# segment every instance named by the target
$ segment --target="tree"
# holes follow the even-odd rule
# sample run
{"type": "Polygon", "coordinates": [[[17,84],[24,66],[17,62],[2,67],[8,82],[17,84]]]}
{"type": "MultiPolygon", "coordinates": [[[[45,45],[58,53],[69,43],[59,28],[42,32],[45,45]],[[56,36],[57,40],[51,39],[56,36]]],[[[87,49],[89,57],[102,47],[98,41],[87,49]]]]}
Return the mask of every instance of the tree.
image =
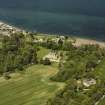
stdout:
{"type": "Polygon", "coordinates": [[[63,45],[63,40],[61,39],[59,39],[58,42],[59,47],[62,47],[63,45]]]}
{"type": "Polygon", "coordinates": [[[43,61],[43,64],[46,65],[51,65],[51,61],[47,58],[46,57],[43,61]]]}
{"type": "Polygon", "coordinates": [[[8,72],[5,72],[4,74],[4,78],[7,80],[11,78],[8,72]]]}
{"type": "Polygon", "coordinates": [[[95,61],[88,61],[86,65],[86,70],[87,72],[91,70],[92,69],[93,69],[97,66],[97,62],[95,61]]]}

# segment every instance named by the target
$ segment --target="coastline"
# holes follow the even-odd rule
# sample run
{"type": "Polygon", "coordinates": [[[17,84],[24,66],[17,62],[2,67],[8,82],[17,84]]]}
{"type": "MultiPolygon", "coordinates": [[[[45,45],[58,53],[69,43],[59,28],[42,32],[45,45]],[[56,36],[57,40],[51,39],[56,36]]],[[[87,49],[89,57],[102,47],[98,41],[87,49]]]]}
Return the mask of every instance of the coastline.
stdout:
{"type": "Polygon", "coordinates": [[[105,42],[95,40],[91,39],[87,39],[79,37],[75,37],[76,41],[76,43],[74,45],[78,47],[78,46],[90,44],[88,45],[96,45],[96,44],[100,46],[102,48],[104,48],[105,46],[105,42]]]}
{"type": "Polygon", "coordinates": [[[19,27],[16,27],[16,26],[5,21],[0,20],[0,24],[5,24],[3,25],[9,26],[15,29],[23,31],[21,30],[25,30],[19,27]]]}
{"type": "MultiPolygon", "coordinates": [[[[94,39],[85,38],[81,37],[77,37],[72,35],[71,37],[70,35],[71,38],[76,39],[76,42],[73,44],[78,47],[82,45],[89,45],[87,44],[92,45],[96,45],[96,44],[100,46],[101,48],[105,48],[105,42],[102,41],[98,41],[94,39]]],[[[47,34],[41,33],[39,34],[43,35],[50,36],[48,35],[59,36],[56,34],[47,34]]],[[[61,34],[61,36],[62,36],[62,35],[61,34]]]]}
{"type": "MultiPolygon", "coordinates": [[[[78,47],[79,46],[88,44],[93,45],[97,44],[101,47],[104,48],[105,46],[105,42],[101,41],[99,41],[92,39],[85,38],[81,37],[77,37],[72,35],[73,36],[69,36],[76,39],[76,42],[73,44],[78,47]]],[[[18,31],[26,31],[24,32],[28,31],[21,28],[17,27],[16,27],[13,25],[7,23],[0,20],[0,25],[3,24],[7,27],[14,29],[18,31]]],[[[48,35],[49,36],[50,35],[59,36],[59,34],[52,34],[48,33],[50,34],[46,33],[40,33],[39,31],[39,34],[47,36],[48,35]]],[[[4,28],[5,28],[5,27],[4,26],[4,28]]],[[[61,34],[61,36],[62,36],[62,35],[61,34]]]]}

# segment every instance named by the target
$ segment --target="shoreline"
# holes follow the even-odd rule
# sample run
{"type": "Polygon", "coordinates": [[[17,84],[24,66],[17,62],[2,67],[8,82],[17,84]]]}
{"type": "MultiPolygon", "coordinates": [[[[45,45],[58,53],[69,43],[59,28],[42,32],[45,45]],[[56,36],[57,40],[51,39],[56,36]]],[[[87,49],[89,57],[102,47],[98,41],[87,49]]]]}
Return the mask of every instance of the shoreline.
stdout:
{"type": "Polygon", "coordinates": [[[23,28],[17,27],[16,26],[5,21],[0,20],[0,24],[5,24],[3,25],[9,26],[15,29],[23,31],[24,30],[25,31],[23,28]]]}
{"type": "Polygon", "coordinates": [[[74,45],[78,47],[78,46],[90,44],[88,45],[96,45],[96,44],[100,46],[101,48],[105,48],[105,42],[94,40],[93,39],[89,39],[78,37],[73,37],[76,39],[76,43],[74,45]]]}
{"type": "MultiPolygon", "coordinates": [[[[82,45],[96,45],[96,44],[100,46],[101,48],[105,48],[105,42],[101,41],[98,41],[93,39],[81,37],[77,37],[72,35],[72,36],[67,35],[71,38],[76,39],[76,42],[73,44],[78,47],[82,45]]],[[[39,34],[47,36],[51,35],[56,36],[60,36],[57,34],[52,34],[48,33],[50,34],[40,33],[39,34]]],[[[61,34],[61,36],[62,36],[62,35],[61,34]]],[[[63,34],[63,36],[64,36],[64,35],[63,34]]]]}
{"type": "MultiPolygon", "coordinates": [[[[99,46],[103,48],[105,47],[105,42],[102,41],[98,41],[94,39],[90,39],[91,38],[77,37],[77,36],[73,36],[72,34],[71,36],[67,35],[68,36],[72,38],[75,38],[76,39],[76,42],[73,44],[78,47],[78,46],[81,46],[81,45],[86,45],[86,44],[95,45],[95,44],[98,44],[99,46]]],[[[0,26],[1,24],[4,24],[5,26],[7,26],[7,27],[9,26],[12,27],[13,29],[19,30],[19,31],[24,31],[27,32],[27,30],[23,29],[22,28],[16,27],[13,25],[6,22],[4,22],[0,20],[0,26]]],[[[50,33],[42,33],[42,32],[38,32],[39,34],[47,36],[47,35],[60,36],[61,35],[61,36],[65,36],[61,34],[50,34],[50,33]]],[[[32,31],[28,31],[28,32],[32,32],[32,31]]],[[[66,35],[66,34],[65,34],[66,35]]]]}

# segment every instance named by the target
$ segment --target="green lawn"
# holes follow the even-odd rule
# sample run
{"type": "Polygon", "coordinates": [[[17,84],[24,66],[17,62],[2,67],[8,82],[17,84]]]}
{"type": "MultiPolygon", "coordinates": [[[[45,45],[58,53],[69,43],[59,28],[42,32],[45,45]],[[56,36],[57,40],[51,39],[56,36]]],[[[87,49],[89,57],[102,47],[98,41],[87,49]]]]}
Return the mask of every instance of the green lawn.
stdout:
{"type": "Polygon", "coordinates": [[[40,58],[40,59],[44,57],[46,55],[52,50],[48,49],[47,49],[43,47],[40,47],[40,50],[38,52],[38,58],[40,58]]]}
{"type": "Polygon", "coordinates": [[[52,38],[50,39],[55,38],[59,35],[48,34],[39,33],[37,33],[39,34],[35,35],[35,38],[52,38]]]}
{"type": "Polygon", "coordinates": [[[64,83],[59,83],[50,81],[49,78],[50,76],[54,75],[57,71],[57,66],[55,64],[51,66],[36,65],[29,67],[25,72],[21,73],[17,73],[11,74],[11,78],[12,77],[10,80],[6,80],[1,77],[0,80],[0,105],[44,105],[48,98],[52,97],[57,90],[64,87],[64,83]]]}

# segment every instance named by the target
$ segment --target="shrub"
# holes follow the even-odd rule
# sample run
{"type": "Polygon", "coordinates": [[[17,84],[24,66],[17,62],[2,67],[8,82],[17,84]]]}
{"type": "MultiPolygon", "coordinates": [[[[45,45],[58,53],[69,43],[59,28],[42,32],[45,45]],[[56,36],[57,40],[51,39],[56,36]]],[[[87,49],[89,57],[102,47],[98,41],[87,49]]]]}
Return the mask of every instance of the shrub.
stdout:
{"type": "Polygon", "coordinates": [[[40,60],[40,63],[46,65],[51,65],[51,61],[47,58],[43,59],[45,60],[40,60]]]}

